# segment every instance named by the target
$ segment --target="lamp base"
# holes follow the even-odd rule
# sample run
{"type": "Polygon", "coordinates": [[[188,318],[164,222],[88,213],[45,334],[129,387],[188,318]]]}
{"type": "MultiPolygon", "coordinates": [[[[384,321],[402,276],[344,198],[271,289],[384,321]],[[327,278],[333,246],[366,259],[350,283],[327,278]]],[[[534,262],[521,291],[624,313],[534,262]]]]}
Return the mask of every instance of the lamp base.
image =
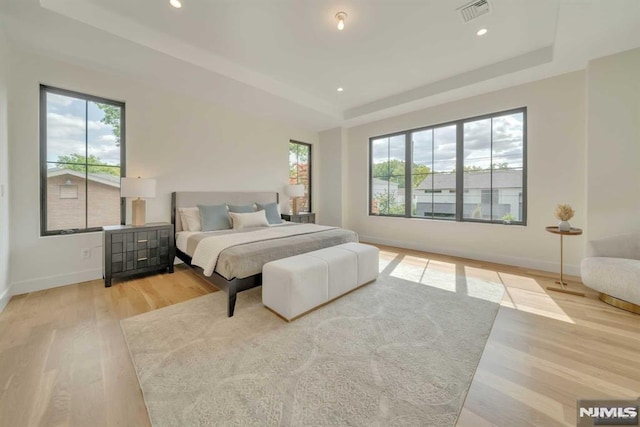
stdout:
{"type": "Polygon", "coordinates": [[[132,201],[132,226],[141,226],[145,225],[146,221],[146,205],[145,200],[139,198],[132,201]]]}

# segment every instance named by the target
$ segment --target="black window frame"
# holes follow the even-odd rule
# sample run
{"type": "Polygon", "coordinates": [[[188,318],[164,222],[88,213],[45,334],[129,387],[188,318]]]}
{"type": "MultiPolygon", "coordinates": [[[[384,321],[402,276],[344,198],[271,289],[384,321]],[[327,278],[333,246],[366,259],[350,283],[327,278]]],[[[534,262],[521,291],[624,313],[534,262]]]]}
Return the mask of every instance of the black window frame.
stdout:
{"type": "Polygon", "coordinates": [[[312,154],[313,145],[312,144],[299,141],[295,140],[289,140],[289,144],[295,144],[304,146],[308,148],[308,190],[309,204],[308,206],[309,212],[313,212],[312,203],[313,203],[312,198],[312,165],[313,153],[312,154]]]}
{"type": "MultiPolygon", "coordinates": [[[[40,84],[39,116],[40,136],[40,151],[39,155],[40,167],[40,233],[41,237],[86,233],[102,231],[102,227],[94,227],[54,230],[47,230],[47,198],[48,194],[47,169],[47,124],[47,93],[71,97],[86,101],[116,106],[121,108],[120,137],[119,143],[120,153],[120,177],[126,177],[126,107],[124,102],[113,100],[66,89],[40,84]]],[[[126,218],[126,199],[120,197],[120,222],[124,226],[126,218]]],[[[87,219],[89,212],[88,207],[84,212],[87,219]]],[[[88,161],[86,164],[85,177],[88,173],[88,161]]],[[[89,186],[85,185],[85,191],[88,195],[89,186]]],[[[84,202],[88,205],[88,196],[84,202]]],[[[88,183],[88,178],[84,180],[88,183]]]]}
{"type": "MultiPolygon", "coordinates": [[[[528,169],[527,160],[527,147],[528,143],[527,126],[527,106],[515,108],[426,126],[370,137],[369,142],[368,166],[369,174],[368,209],[368,215],[375,217],[409,218],[421,220],[432,220],[512,225],[527,226],[527,173],[528,169]],[[523,116],[522,195],[522,219],[518,221],[507,221],[499,219],[485,219],[467,218],[463,217],[464,189],[464,123],[503,116],[522,112],[523,116]],[[411,183],[411,175],[413,160],[411,137],[412,133],[444,127],[456,125],[456,187],[454,191],[456,195],[455,218],[435,217],[423,217],[412,214],[412,203],[407,203],[407,200],[412,201],[413,191],[411,183]],[[373,141],[378,139],[395,137],[405,135],[405,214],[380,214],[373,213],[373,141]]],[[[492,186],[491,191],[495,191],[492,186]]]]}

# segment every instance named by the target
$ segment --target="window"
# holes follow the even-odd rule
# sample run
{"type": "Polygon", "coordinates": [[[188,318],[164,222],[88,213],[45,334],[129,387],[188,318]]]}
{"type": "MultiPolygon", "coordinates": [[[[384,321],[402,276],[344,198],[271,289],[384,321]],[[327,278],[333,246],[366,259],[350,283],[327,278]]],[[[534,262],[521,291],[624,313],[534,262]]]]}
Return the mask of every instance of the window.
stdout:
{"type": "Polygon", "coordinates": [[[405,144],[405,135],[396,135],[394,136],[378,138],[371,141],[371,151],[372,155],[371,172],[372,177],[371,184],[371,191],[373,195],[371,209],[372,213],[378,215],[397,216],[405,214],[404,192],[406,183],[405,177],[407,173],[405,166],[406,151],[405,144]]]}
{"type": "Polygon", "coordinates": [[[463,167],[463,183],[465,190],[462,215],[466,219],[488,221],[524,223],[523,193],[524,187],[524,142],[525,138],[524,109],[511,112],[498,114],[464,121],[462,133],[464,158],[463,167]]]}
{"type": "Polygon", "coordinates": [[[412,160],[412,194],[416,194],[412,199],[412,211],[410,215],[431,218],[455,218],[456,210],[456,195],[443,190],[455,189],[456,183],[455,171],[456,165],[456,125],[446,125],[417,131],[410,133],[412,160]],[[420,190],[424,190],[425,194],[420,194],[420,190]]]}
{"type": "Polygon", "coordinates": [[[370,215],[407,217],[517,224],[526,225],[526,108],[512,110],[423,128],[370,139],[370,215]]]}
{"type": "Polygon", "coordinates": [[[41,85],[40,92],[41,235],[51,235],[95,231],[100,230],[103,225],[111,225],[124,223],[124,204],[120,196],[120,178],[124,175],[125,107],[123,103],[41,85]]]}
{"type": "Polygon", "coordinates": [[[78,197],[78,187],[79,186],[70,184],[70,180],[69,179],[68,184],[62,185],[60,185],[60,198],[63,199],[77,199],[78,197]]]}
{"type": "Polygon", "coordinates": [[[298,198],[297,207],[300,212],[312,212],[311,202],[312,188],[311,175],[312,153],[312,145],[306,143],[294,141],[290,141],[289,146],[289,184],[303,184],[305,189],[304,196],[298,198]]]}

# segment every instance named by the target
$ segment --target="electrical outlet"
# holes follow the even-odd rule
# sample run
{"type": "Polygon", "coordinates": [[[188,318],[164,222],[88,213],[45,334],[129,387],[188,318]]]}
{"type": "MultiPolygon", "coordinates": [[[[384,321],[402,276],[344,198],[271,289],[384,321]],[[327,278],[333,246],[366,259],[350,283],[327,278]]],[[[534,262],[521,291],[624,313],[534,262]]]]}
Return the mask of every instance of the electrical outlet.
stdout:
{"type": "Polygon", "coordinates": [[[82,259],[86,259],[90,258],[91,255],[90,248],[85,248],[81,249],[81,257],[82,259]]]}

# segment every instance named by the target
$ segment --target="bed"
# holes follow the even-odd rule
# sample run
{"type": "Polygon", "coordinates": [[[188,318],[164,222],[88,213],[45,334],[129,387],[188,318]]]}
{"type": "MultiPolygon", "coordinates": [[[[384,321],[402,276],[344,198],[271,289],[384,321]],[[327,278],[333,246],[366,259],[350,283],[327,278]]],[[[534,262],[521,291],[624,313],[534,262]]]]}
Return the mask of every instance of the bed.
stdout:
{"type": "Polygon", "coordinates": [[[271,261],[344,243],[358,241],[356,232],[333,227],[318,226],[313,224],[298,224],[286,223],[258,229],[230,230],[207,232],[192,232],[184,230],[178,211],[179,208],[195,207],[199,205],[217,205],[224,204],[235,205],[278,203],[279,197],[277,192],[172,192],[171,220],[176,232],[176,256],[193,269],[195,273],[216,287],[226,292],[228,296],[227,312],[229,317],[233,317],[237,293],[262,285],[262,266],[271,261]],[[224,247],[205,263],[202,262],[206,245],[224,247]],[[217,245],[224,240],[225,244],[217,245]]]}

